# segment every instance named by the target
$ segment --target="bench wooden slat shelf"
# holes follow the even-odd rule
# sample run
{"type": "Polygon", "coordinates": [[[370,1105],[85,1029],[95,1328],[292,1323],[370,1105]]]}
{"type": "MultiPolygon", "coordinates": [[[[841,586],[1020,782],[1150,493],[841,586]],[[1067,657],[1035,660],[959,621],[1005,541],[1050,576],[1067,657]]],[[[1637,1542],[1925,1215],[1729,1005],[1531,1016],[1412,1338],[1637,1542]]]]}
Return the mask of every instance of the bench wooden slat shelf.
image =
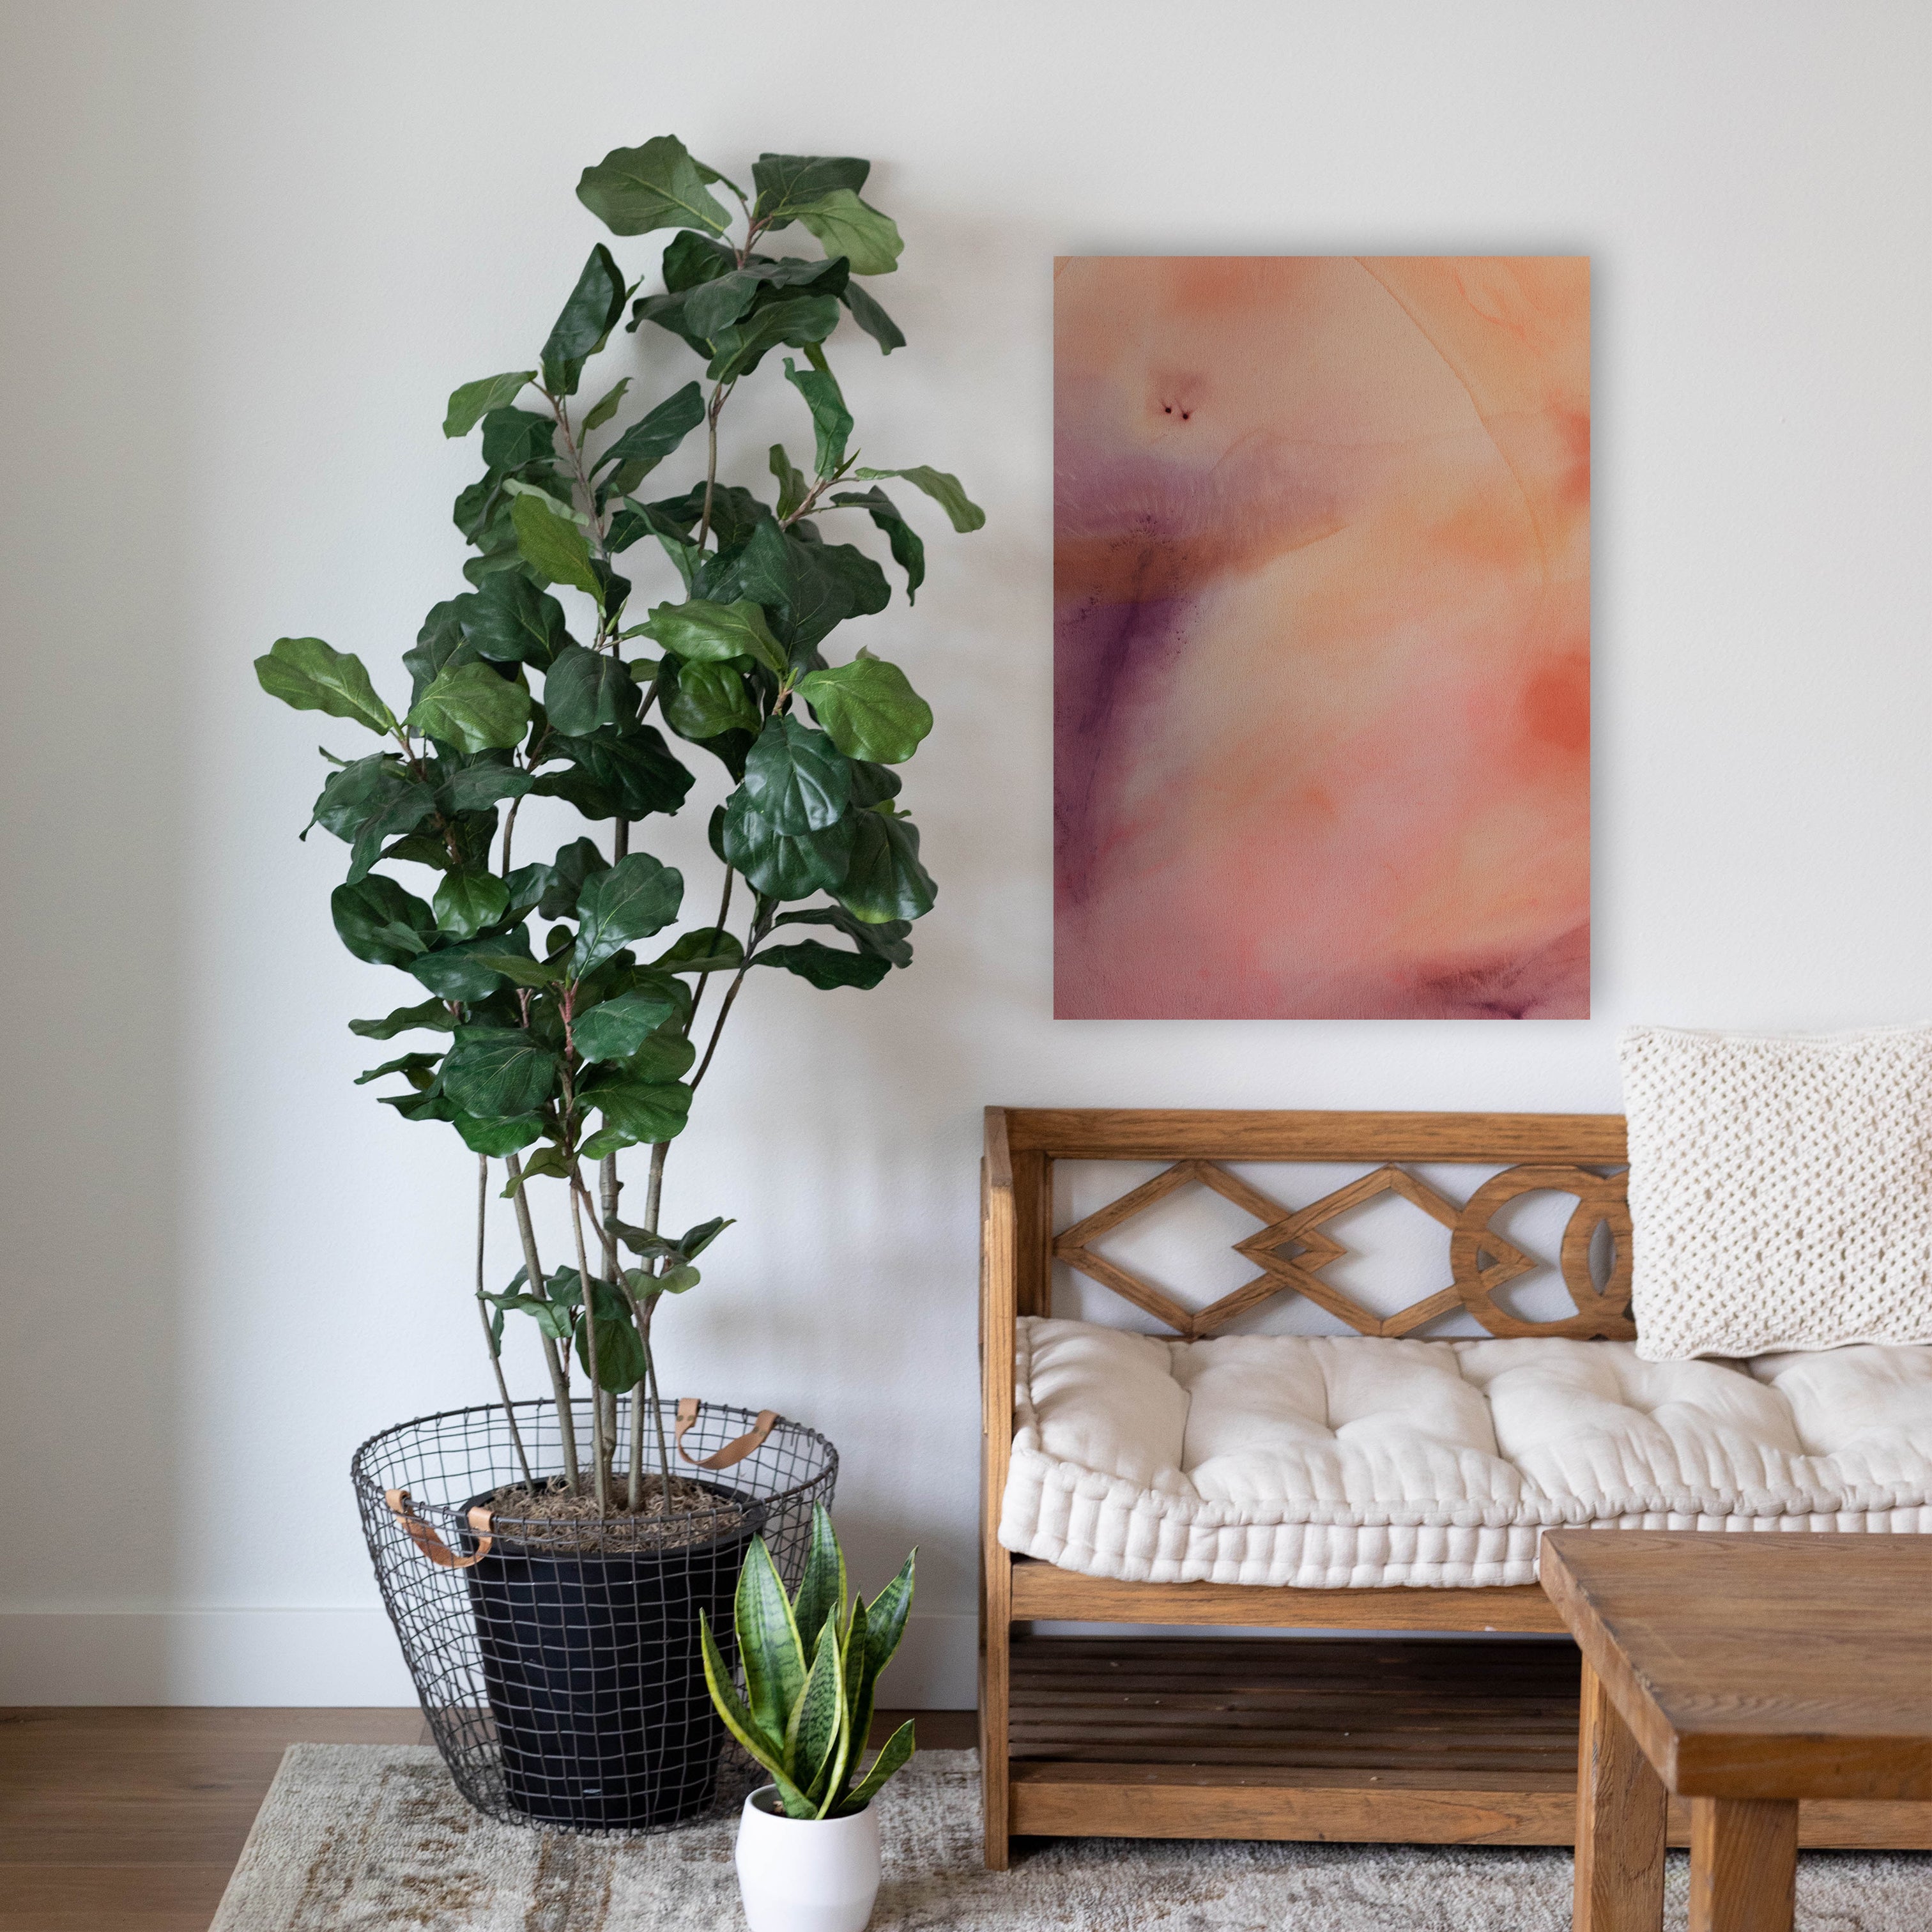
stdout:
{"type": "Polygon", "coordinates": [[[1563,1635],[1564,1627],[1540,1589],[1534,1586],[1454,1590],[1414,1589],[1348,1590],[1273,1589],[1241,1585],[1136,1583],[1084,1576],[1032,1559],[1010,1558],[1012,1617],[1039,1620],[1382,1630],[1424,1630],[1563,1635]]]}
{"type": "MultiPolygon", "coordinates": [[[[1591,1170],[1574,1178],[1620,1198],[1625,1125],[1619,1116],[989,1108],[983,1176],[981,1334],[982,1400],[981,1738],[987,1864],[1004,1868],[1013,1834],[1568,1845],[1574,1842],[1578,1664],[1561,1622],[1540,1588],[1307,1590],[1203,1583],[1148,1584],[1086,1576],[1008,1553],[997,1540],[1012,1442],[1016,1319],[1052,1312],[1053,1162],[1063,1160],[1203,1163],[1188,1173],[1239,1200],[1248,1184],[1211,1166],[1219,1162],[1456,1162],[1591,1170]],[[1148,1637],[1132,1628],[1150,1624],[1194,1628],[1396,1633],[1372,1638],[1298,1636],[1148,1637]],[[1118,1638],[1031,1634],[1036,1622],[1120,1624],[1118,1638]]],[[[1932,1804],[1830,1801],[1803,1806],[1799,1842],[1809,1846],[1932,1848],[1932,1804]]],[[[1188,1337],[1209,1333],[1274,1292],[1264,1280],[1206,1311],[1183,1311],[1129,1275],[1134,1304],[1188,1337]]],[[[1628,1293],[1628,1256],[1600,1292],[1576,1279],[1566,1240],[1565,1278],[1600,1334],[1628,1293]]],[[[1431,1296],[1384,1322],[1326,1299],[1364,1333],[1405,1334],[1448,1304],[1436,1284],[1431,1296]]],[[[1550,1331],[1512,1319],[1482,1295],[1469,1305],[1492,1333],[1550,1331]]],[[[1120,1293],[1123,1282],[1091,1268],[1077,1240],[1061,1256],[1120,1293]]],[[[1688,1811],[1672,1805],[1670,1842],[1688,1842],[1688,1811]]],[[[1547,1173],[1526,1174],[1523,1186],[1550,1186],[1547,1173]]]]}

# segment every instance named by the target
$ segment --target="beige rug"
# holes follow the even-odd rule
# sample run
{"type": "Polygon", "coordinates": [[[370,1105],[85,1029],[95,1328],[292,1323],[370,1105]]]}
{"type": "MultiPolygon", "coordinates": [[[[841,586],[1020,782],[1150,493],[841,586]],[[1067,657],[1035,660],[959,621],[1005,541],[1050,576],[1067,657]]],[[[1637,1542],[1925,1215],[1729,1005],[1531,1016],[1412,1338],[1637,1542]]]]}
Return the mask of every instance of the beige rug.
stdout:
{"type": "MultiPolygon", "coordinates": [[[[880,1801],[887,1868],[872,1932],[1568,1932],[1571,1862],[1564,1851],[1074,1840],[1026,1856],[1007,1874],[988,1874],[979,1864],[976,1763],[973,1753],[922,1753],[880,1801]]],[[[211,1932],[680,1932],[742,1928],[730,1858],[734,1820],[629,1842],[547,1836],[489,1822],[468,1809],[429,1748],[296,1744],[286,1754],[211,1932]]],[[[1932,1853],[1880,1854],[1807,1853],[1798,1878],[1798,1922],[1804,1932],[1922,1932],[1932,1922],[1932,1853]]],[[[1685,1861],[1672,1858],[1667,1924],[1684,1924],[1685,1861]]]]}

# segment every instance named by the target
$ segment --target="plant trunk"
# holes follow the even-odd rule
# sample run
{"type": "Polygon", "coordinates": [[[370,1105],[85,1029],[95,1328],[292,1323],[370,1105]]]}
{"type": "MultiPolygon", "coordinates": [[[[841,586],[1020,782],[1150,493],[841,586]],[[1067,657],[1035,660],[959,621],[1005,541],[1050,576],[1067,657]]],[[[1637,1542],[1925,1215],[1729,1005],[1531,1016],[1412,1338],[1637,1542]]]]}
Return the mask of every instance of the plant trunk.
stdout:
{"type": "Polygon", "coordinates": [[[479,1155],[476,1265],[476,1303],[506,1419],[526,1486],[534,1491],[535,1486],[527,1454],[518,1427],[501,1360],[501,1352],[484,1297],[485,1246],[489,1174],[489,1156],[479,1155]]]}
{"type": "MultiPolygon", "coordinates": [[[[541,1337],[556,1412],[566,1475],[573,1494],[581,1491],[581,1474],[574,1432],[574,1416],[567,1369],[554,1338],[546,1334],[541,1337]]],[[[528,1290],[533,1296],[547,1298],[547,1288],[536,1244],[532,1224],[518,1156],[512,1153],[506,1160],[507,1172],[514,1186],[514,1203],[525,1262],[528,1290]]]]}
{"type": "Polygon", "coordinates": [[[592,1403],[594,1483],[600,1520],[608,1516],[609,1507],[609,1454],[603,1391],[601,1386],[593,1288],[583,1233],[581,1212],[578,1197],[581,1184],[573,1176],[570,1191],[570,1208],[579,1271],[583,1321],[592,1403]]]}

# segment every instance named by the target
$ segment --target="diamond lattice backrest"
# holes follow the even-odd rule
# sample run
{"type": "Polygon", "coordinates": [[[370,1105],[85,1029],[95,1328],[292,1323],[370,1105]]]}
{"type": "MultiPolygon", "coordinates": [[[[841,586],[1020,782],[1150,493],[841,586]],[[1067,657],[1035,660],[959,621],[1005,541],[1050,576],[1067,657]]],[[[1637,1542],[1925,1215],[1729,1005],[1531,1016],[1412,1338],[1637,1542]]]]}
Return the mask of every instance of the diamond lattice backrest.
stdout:
{"type": "Polygon", "coordinates": [[[1389,1161],[1298,1209],[1283,1205],[1213,1159],[1185,1157],[1052,1239],[1052,1256],[1190,1340],[1216,1335],[1238,1318],[1284,1294],[1298,1294],[1365,1336],[1403,1336],[1458,1309],[1466,1309],[1490,1334],[1630,1340],[1636,1332],[1628,1314],[1631,1271],[1629,1220],[1623,1172],[1570,1164],[1519,1164],[1494,1173],[1460,1207],[1402,1165],[1389,1161]],[[1190,1311],[1164,1292],[1097,1251],[1096,1243],[1180,1188],[1208,1187],[1255,1220],[1258,1228],[1232,1246],[1259,1271],[1248,1282],[1204,1307],[1190,1311]],[[1376,1312],[1322,1276],[1324,1270],[1350,1251],[1324,1230],[1347,1211],[1384,1194],[1397,1197],[1448,1231],[1448,1277],[1390,1315],[1376,1312]],[[1543,1264],[1490,1226],[1499,1208],[1519,1196],[1545,1191],[1574,1196],[1576,1203],[1562,1239],[1556,1267],[1576,1311],[1567,1318],[1538,1322],[1519,1317],[1496,1299],[1500,1289],[1543,1264]],[[1592,1270],[1592,1248],[1599,1227],[1607,1227],[1613,1248],[1608,1278],[1599,1286],[1592,1270]]]}

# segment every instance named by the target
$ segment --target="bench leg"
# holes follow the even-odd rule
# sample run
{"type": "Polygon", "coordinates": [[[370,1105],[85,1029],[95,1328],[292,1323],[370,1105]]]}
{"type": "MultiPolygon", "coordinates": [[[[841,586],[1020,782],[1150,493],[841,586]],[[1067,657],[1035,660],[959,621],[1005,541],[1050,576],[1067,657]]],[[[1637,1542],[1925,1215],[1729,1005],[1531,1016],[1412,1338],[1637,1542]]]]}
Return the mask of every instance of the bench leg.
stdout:
{"type": "Polygon", "coordinates": [[[1798,1805],[1796,1801],[1750,1801],[1698,1798],[1692,1800],[1690,1932],[1793,1932],[1798,1805]]]}
{"type": "Polygon", "coordinates": [[[979,1708],[980,1756],[982,1787],[984,1863],[987,1870],[1006,1870],[1010,1862],[1009,1806],[1011,1560],[1003,1549],[988,1558],[983,1571],[979,1708]]]}
{"type": "Polygon", "coordinates": [[[1616,1711],[1588,1662],[1582,1666],[1575,1861],[1574,1932],[1660,1932],[1662,1923],[1667,1797],[1662,1783],[1616,1711]]]}

